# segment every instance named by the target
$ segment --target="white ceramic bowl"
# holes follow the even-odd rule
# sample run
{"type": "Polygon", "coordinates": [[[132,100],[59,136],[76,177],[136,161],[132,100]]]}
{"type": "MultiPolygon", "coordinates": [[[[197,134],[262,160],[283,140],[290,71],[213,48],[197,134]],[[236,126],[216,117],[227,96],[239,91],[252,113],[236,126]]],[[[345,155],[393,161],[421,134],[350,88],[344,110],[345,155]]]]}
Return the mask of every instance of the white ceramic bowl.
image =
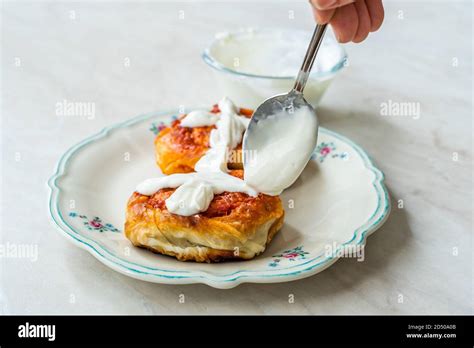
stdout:
{"type": "MultiPolygon", "coordinates": [[[[256,108],[262,101],[272,96],[290,91],[294,84],[295,78],[303,59],[305,51],[313,32],[297,30],[253,29],[246,29],[235,32],[217,34],[216,38],[202,54],[202,58],[212,69],[222,94],[231,96],[237,104],[252,108],[256,108]],[[294,64],[289,68],[282,59],[288,59],[288,55],[294,64]]],[[[328,29],[304,92],[306,100],[316,107],[336,74],[346,65],[347,55],[342,46],[337,43],[332,32],[328,29]]]]}

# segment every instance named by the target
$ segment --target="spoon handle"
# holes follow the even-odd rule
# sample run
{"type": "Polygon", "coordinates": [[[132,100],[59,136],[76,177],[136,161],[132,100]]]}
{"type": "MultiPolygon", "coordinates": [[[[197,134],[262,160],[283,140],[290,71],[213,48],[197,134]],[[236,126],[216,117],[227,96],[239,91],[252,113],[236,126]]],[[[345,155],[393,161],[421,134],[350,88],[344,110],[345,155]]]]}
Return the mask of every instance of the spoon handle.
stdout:
{"type": "Polygon", "coordinates": [[[297,91],[302,93],[308,79],[312,66],[321,43],[327,26],[327,24],[317,24],[307,50],[306,54],[304,58],[303,63],[297,76],[293,90],[297,91]]]}

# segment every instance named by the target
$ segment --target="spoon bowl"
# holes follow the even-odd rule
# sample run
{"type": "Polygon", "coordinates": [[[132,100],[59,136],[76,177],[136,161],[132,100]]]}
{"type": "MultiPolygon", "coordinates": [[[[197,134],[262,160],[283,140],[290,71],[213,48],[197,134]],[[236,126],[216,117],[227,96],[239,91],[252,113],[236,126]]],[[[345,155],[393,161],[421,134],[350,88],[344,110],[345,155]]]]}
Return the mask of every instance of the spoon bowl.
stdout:
{"type": "Polygon", "coordinates": [[[256,109],[243,138],[243,152],[244,174],[245,181],[252,185],[261,192],[272,195],[276,195],[292,184],[299,176],[310,159],[316,145],[319,124],[314,108],[306,101],[301,93],[293,90],[289,93],[275,96],[268,99],[256,109]]]}

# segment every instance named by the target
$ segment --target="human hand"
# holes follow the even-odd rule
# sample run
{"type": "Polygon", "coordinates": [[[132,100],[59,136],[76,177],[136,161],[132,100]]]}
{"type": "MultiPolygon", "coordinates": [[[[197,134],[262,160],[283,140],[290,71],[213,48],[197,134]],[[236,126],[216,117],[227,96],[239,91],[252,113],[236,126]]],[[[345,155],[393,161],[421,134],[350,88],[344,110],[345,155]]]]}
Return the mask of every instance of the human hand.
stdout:
{"type": "Polygon", "coordinates": [[[317,22],[321,24],[329,23],[332,27],[338,41],[342,43],[353,42],[358,43],[366,39],[369,33],[379,29],[384,19],[384,9],[382,4],[382,0],[309,0],[313,8],[313,14],[317,22]]]}

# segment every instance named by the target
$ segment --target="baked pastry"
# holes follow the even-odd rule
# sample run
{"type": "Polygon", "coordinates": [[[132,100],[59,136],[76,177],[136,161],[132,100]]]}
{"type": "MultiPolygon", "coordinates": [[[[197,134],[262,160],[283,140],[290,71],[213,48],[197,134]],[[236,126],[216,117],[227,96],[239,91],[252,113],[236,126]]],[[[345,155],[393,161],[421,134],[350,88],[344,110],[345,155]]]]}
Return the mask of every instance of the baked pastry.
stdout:
{"type": "MultiPolygon", "coordinates": [[[[182,261],[217,262],[228,259],[251,259],[264,251],[267,245],[282,226],[284,217],[284,212],[280,198],[263,194],[253,197],[241,192],[225,192],[215,195],[206,211],[190,216],[182,216],[170,213],[166,208],[165,201],[176,189],[167,188],[161,190],[150,196],[142,195],[135,191],[128,201],[125,228],[125,236],[136,246],[146,248],[152,251],[172,256],[182,261]]],[[[243,170],[233,170],[228,173],[241,179],[243,175],[243,170]]]]}
{"type": "MultiPolygon", "coordinates": [[[[216,126],[188,127],[182,127],[180,124],[185,115],[183,115],[180,119],[173,121],[171,125],[161,130],[155,139],[155,147],[156,163],[164,174],[168,175],[176,173],[186,173],[194,171],[194,166],[199,159],[206,153],[209,148],[209,138],[211,131],[216,126]]],[[[227,165],[229,169],[243,169],[241,149],[243,145],[239,144],[234,150],[230,157],[227,165]]],[[[239,114],[250,119],[254,110],[239,108],[239,114]]],[[[217,114],[220,112],[217,103],[210,112],[217,114]]]]}

